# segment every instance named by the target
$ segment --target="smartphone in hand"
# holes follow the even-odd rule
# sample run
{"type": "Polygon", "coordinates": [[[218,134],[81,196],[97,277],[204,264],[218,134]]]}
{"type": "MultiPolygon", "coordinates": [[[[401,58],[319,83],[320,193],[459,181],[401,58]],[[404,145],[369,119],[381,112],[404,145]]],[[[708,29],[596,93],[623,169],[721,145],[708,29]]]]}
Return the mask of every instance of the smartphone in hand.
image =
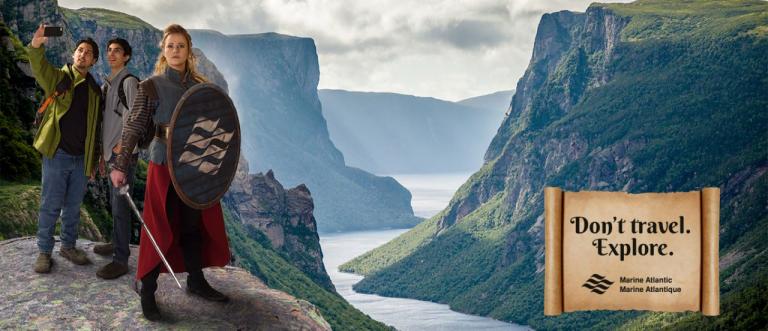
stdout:
{"type": "Polygon", "coordinates": [[[63,35],[63,27],[49,26],[50,27],[45,27],[44,32],[44,36],[47,37],[58,37],[63,35]]]}

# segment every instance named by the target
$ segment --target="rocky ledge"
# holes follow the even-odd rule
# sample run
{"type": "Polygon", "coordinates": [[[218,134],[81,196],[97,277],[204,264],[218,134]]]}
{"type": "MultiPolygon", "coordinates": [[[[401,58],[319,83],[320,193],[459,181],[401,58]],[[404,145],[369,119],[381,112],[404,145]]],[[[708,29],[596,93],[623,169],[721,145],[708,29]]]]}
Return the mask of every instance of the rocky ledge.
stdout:
{"type": "MultiPolygon", "coordinates": [[[[331,330],[330,326],[323,318],[317,308],[310,303],[269,288],[261,281],[242,269],[233,267],[204,269],[206,276],[213,287],[230,296],[231,300],[225,304],[209,302],[180,290],[168,274],[160,275],[157,299],[165,320],[156,323],[147,321],[141,313],[140,300],[134,289],[134,279],[138,247],[131,246],[130,273],[115,280],[102,280],[95,275],[97,269],[111,260],[92,253],[94,241],[78,240],[78,246],[86,250],[93,264],[82,266],[74,265],[57,254],[58,244],[53,255],[54,263],[51,274],[37,274],[32,270],[37,254],[36,239],[31,237],[6,240],[0,243],[0,329],[30,328],[35,329],[217,329],[235,330],[331,330]]],[[[186,275],[177,274],[184,287],[186,275]]]]}

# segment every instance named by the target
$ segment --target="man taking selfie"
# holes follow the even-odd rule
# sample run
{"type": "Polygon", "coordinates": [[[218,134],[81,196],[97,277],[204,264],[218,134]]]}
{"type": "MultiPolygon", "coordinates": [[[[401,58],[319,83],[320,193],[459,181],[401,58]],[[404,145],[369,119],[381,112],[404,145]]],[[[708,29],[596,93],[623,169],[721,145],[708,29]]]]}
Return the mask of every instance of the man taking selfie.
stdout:
{"type": "Polygon", "coordinates": [[[89,175],[93,177],[99,157],[97,130],[101,115],[101,91],[89,71],[97,61],[99,52],[97,44],[89,38],[78,41],[72,57],[73,64],[66,64],[60,69],[53,67],[45,57],[45,44],[48,38],[44,35],[45,27],[42,23],[35,33],[27,50],[32,71],[37,82],[43,89],[48,99],[40,110],[39,128],[35,135],[33,145],[42,155],[42,184],[37,237],[39,252],[34,269],[38,273],[49,273],[53,263],[51,255],[55,243],[53,235],[57,219],[61,216],[62,222],[60,255],[76,264],[81,265],[91,263],[84,251],[76,247],[81,204],[86,190],[89,175]]]}

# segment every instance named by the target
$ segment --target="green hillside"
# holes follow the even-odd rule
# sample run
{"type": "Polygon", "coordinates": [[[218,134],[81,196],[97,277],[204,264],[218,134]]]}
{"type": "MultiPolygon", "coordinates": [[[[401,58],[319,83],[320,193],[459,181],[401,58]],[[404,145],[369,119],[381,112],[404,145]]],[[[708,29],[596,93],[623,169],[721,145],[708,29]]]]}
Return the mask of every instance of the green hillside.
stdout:
{"type": "Polygon", "coordinates": [[[537,39],[549,42],[533,59],[517,90],[512,111],[486,153],[486,164],[462,187],[443,212],[377,250],[341,266],[345,269],[369,275],[355,287],[362,292],[423,299],[451,304],[452,309],[530,325],[538,329],[628,328],[715,329],[719,328],[764,329],[768,296],[764,282],[768,273],[768,244],[763,240],[768,232],[768,79],[768,3],[760,1],[732,2],[695,2],[645,1],[628,4],[593,4],[585,14],[562,12],[543,16],[537,39]],[[721,187],[721,316],[707,319],[699,314],[670,314],[631,312],[578,312],[547,319],[543,315],[543,240],[542,236],[543,188],[550,185],[572,190],[607,190],[637,192],[688,191],[711,185],[721,187]],[[615,45],[609,28],[621,29],[615,45]]]}
{"type": "Polygon", "coordinates": [[[69,28],[73,30],[83,29],[84,21],[97,21],[101,24],[116,29],[144,29],[151,26],[139,18],[124,13],[101,8],[81,8],[76,10],[60,7],[61,12],[70,24],[69,28]]]}
{"type": "Polygon", "coordinates": [[[269,239],[257,230],[249,230],[231,216],[231,210],[224,204],[225,221],[229,242],[235,256],[236,263],[263,281],[271,288],[286,292],[296,297],[309,301],[319,308],[323,316],[334,330],[389,330],[390,328],[383,324],[372,319],[349,304],[339,295],[323,288],[294,266],[283,259],[280,255],[272,249],[269,239]]]}

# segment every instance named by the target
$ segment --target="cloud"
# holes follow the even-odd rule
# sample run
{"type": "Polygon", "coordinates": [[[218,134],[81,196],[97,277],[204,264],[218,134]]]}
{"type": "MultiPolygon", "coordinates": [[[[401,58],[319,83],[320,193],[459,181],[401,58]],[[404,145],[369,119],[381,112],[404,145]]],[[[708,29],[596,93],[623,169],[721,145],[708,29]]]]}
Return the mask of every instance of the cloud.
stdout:
{"type": "Polygon", "coordinates": [[[501,22],[472,20],[461,20],[463,21],[444,22],[446,23],[432,28],[419,35],[425,42],[445,42],[455,47],[463,49],[472,49],[480,47],[492,47],[500,44],[508,40],[508,35],[504,29],[500,29],[499,24],[501,22]]]}
{"type": "Polygon", "coordinates": [[[189,28],[212,29],[228,34],[273,32],[314,38],[318,50],[321,74],[320,87],[373,91],[384,91],[435,97],[453,100],[514,88],[528,64],[539,19],[543,13],[564,10],[584,11],[590,2],[583,0],[557,0],[547,1],[525,0],[476,0],[470,1],[448,0],[365,0],[287,0],[225,1],[193,0],[189,1],[117,0],[107,3],[91,0],[60,0],[59,4],[66,8],[105,7],[134,15],[159,28],[174,22],[189,28]]]}

